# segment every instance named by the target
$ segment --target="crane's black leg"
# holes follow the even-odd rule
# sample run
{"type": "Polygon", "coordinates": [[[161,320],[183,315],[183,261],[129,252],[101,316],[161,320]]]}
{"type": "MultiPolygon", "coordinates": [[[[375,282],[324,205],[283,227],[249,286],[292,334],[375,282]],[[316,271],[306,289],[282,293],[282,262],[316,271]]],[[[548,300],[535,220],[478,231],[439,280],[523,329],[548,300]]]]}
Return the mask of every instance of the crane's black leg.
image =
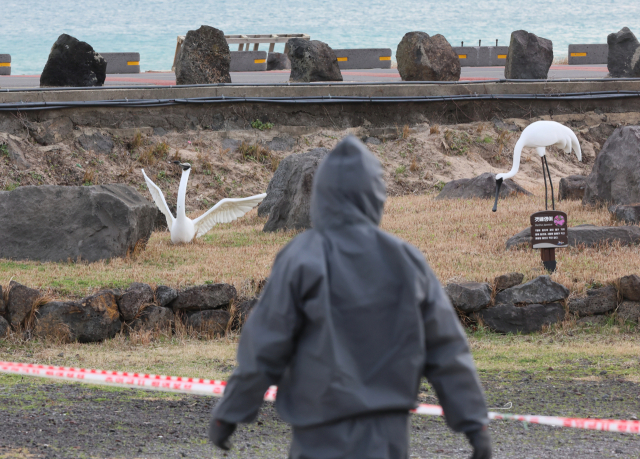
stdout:
{"type": "Polygon", "coordinates": [[[547,162],[546,157],[545,155],[544,160],[546,166],[547,174],[549,177],[550,186],[551,190],[552,204],[552,209],[555,210],[554,191],[552,181],[550,174],[550,171],[548,165],[548,160],[547,162]]]}
{"type": "Polygon", "coordinates": [[[548,210],[548,199],[547,184],[545,172],[545,157],[543,156],[542,155],[541,159],[543,175],[545,187],[545,210],[548,210]]]}

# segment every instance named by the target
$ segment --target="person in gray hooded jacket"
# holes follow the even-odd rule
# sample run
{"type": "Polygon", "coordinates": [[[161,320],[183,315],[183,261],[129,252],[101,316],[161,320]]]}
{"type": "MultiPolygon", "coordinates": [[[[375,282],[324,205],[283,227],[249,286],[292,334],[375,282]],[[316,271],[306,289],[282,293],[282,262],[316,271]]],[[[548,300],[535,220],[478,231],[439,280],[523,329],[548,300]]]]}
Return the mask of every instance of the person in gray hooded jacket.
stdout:
{"type": "Polygon", "coordinates": [[[292,425],[293,437],[290,453],[291,459],[360,458],[400,459],[409,457],[409,410],[415,408],[421,377],[425,376],[435,389],[450,429],[465,433],[474,449],[473,459],[490,459],[491,443],[486,428],[488,420],[484,397],[463,330],[445,292],[419,250],[378,228],[382,216],[386,193],[381,165],[359,140],[349,135],[320,164],[314,178],[311,202],[311,217],[313,228],[297,236],[277,255],[267,284],[243,329],[237,355],[238,365],[228,382],[222,399],[213,410],[209,431],[210,442],[224,449],[230,448],[229,439],[237,424],[254,421],[269,385],[278,385],[276,408],[282,419],[292,425]]]}

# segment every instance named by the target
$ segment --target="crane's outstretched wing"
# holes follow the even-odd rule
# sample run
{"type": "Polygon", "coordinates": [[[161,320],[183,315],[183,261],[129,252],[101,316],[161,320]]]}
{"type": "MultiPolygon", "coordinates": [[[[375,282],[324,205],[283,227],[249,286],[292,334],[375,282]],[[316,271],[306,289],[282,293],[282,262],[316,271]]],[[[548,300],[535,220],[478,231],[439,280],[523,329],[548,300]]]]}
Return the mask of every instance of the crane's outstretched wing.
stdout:
{"type": "Polygon", "coordinates": [[[163,194],[159,187],[149,179],[142,168],[142,172],[146,183],[155,203],[160,211],[165,215],[167,223],[169,230],[171,230],[174,220],[174,218],[170,211],[163,194]]]}
{"type": "Polygon", "coordinates": [[[207,233],[212,227],[219,223],[228,223],[244,215],[261,202],[266,197],[266,193],[261,194],[245,198],[225,198],[220,201],[213,207],[204,214],[193,220],[196,231],[196,237],[200,237],[207,233]]]}

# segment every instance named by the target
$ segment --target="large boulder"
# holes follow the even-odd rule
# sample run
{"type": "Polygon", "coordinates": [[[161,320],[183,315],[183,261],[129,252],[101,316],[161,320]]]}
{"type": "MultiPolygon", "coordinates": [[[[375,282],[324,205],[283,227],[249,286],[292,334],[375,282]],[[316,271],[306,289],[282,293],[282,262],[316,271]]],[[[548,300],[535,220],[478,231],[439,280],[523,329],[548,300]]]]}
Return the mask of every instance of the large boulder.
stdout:
{"type": "Polygon", "coordinates": [[[279,165],[267,188],[267,195],[258,208],[258,216],[270,216],[263,229],[266,232],[284,229],[307,229],[311,227],[310,206],[313,178],[319,164],[330,151],[324,148],[318,148],[302,154],[293,154],[283,159],[279,165]]]}
{"type": "Polygon", "coordinates": [[[551,303],[561,301],[567,298],[570,292],[566,287],[558,283],[552,281],[548,275],[540,276],[524,284],[509,288],[497,294],[495,298],[495,304],[534,304],[551,303]]]}
{"type": "Polygon", "coordinates": [[[40,77],[40,87],[59,87],[64,86],[75,87],[102,86],[105,80],[107,64],[105,60],[100,54],[96,53],[90,45],[66,34],[61,34],[54,44],[40,77]]]}
{"type": "Polygon", "coordinates": [[[219,283],[215,284],[196,286],[187,288],[178,292],[177,298],[167,306],[173,308],[174,312],[183,311],[193,311],[219,309],[225,308],[238,296],[235,287],[228,284],[219,283]]]}
{"type": "Polygon", "coordinates": [[[36,320],[34,330],[34,336],[53,338],[67,342],[75,341],[84,342],[95,342],[114,337],[121,330],[122,324],[115,296],[113,292],[106,290],[86,298],[81,302],[53,302],[43,305],[36,313],[36,320]]]}
{"type": "Polygon", "coordinates": [[[131,329],[137,331],[166,331],[170,332],[174,321],[174,312],[169,308],[152,305],[148,305],[142,309],[134,320],[130,325],[131,329]]]}
{"type": "MultiPolygon", "coordinates": [[[[435,199],[470,199],[474,198],[487,199],[495,199],[496,180],[494,174],[487,172],[470,179],[461,179],[453,180],[445,184],[443,188],[435,199]]],[[[503,198],[520,194],[525,195],[533,195],[511,179],[507,179],[503,183],[500,190],[500,197],[503,198]]]]}
{"type": "Polygon", "coordinates": [[[636,224],[640,224],[640,202],[639,204],[623,205],[616,205],[610,206],[609,210],[612,214],[614,218],[625,223],[636,224]]]}
{"type": "Polygon", "coordinates": [[[291,69],[291,63],[288,58],[286,54],[282,53],[270,52],[267,59],[267,71],[278,70],[284,70],[291,69]]]}
{"type": "Polygon", "coordinates": [[[177,298],[178,294],[177,290],[170,287],[161,285],[156,288],[155,293],[155,300],[157,305],[161,307],[169,306],[170,303],[177,298]]]}
{"type": "Polygon", "coordinates": [[[601,288],[587,290],[587,297],[573,299],[568,303],[569,311],[570,312],[577,315],[580,317],[603,314],[610,312],[616,309],[618,303],[617,298],[617,291],[612,285],[601,288]]]}
{"type": "Polygon", "coordinates": [[[154,299],[154,293],[152,289],[149,285],[142,283],[133,283],[118,300],[118,306],[122,317],[124,321],[129,322],[133,321],[143,309],[153,303],[154,299]]]}
{"type": "MultiPolygon", "coordinates": [[[[568,246],[573,246],[596,247],[602,245],[617,243],[624,246],[634,245],[640,243],[640,227],[634,226],[600,227],[589,224],[568,228],[568,246]]],[[[531,242],[531,230],[530,226],[507,240],[506,245],[507,250],[513,247],[526,246],[530,246],[531,242]]]]}
{"type": "Polygon", "coordinates": [[[547,79],[549,69],[553,61],[553,46],[551,40],[539,37],[524,30],[512,31],[504,72],[505,78],[510,79],[547,79]]]}
{"type": "Polygon", "coordinates": [[[513,272],[498,276],[494,279],[495,291],[499,292],[507,289],[521,284],[524,278],[524,274],[515,272],[513,272]]]}
{"type": "Polygon", "coordinates": [[[629,28],[625,27],[616,33],[609,34],[607,38],[608,50],[607,66],[611,77],[618,78],[635,78],[640,77],[640,43],[629,28]]]}
{"type": "Polygon", "coordinates": [[[292,38],[287,42],[288,46],[287,56],[291,64],[290,82],[342,81],[343,79],[338,64],[337,59],[332,49],[325,43],[315,40],[307,40],[299,38],[292,38]]]}
{"type": "Polygon", "coordinates": [[[496,332],[501,333],[519,333],[526,334],[542,330],[544,325],[550,325],[561,321],[565,317],[565,312],[561,303],[552,303],[550,304],[532,304],[522,307],[518,307],[512,304],[503,304],[475,313],[475,318],[481,320],[487,327],[496,332]]]}
{"type": "Polygon", "coordinates": [[[187,313],[186,325],[201,333],[208,335],[206,336],[224,335],[231,317],[229,311],[219,310],[208,310],[187,313]]]}
{"type": "Polygon", "coordinates": [[[583,204],[595,205],[600,203],[608,205],[615,205],[620,204],[624,205],[640,203],[640,126],[623,126],[616,129],[612,135],[606,141],[596,159],[591,172],[587,178],[585,193],[583,200],[583,204]]]}
{"type": "Polygon", "coordinates": [[[396,55],[398,70],[403,81],[459,81],[461,72],[461,66],[458,56],[444,36],[439,34],[431,36],[423,32],[410,32],[404,35],[397,48],[396,55]]]}
{"type": "Polygon", "coordinates": [[[559,191],[558,200],[583,200],[586,186],[586,176],[578,175],[571,175],[560,179],[559,186],[559,191]]]}
{"type": "Polygon", "coordinates": [[[226,83],[231,83],[231,78],[229,73],[231,58],[229,47],[222,31],[203,24],[199,29],[188,31],[177,58],[175,66],[176,84],[180,85],[226,83]]]}
{"type": "MultiPolygon", "coordinates": [[[[618,307],[616,313],[617,317],[623,321],[629,321],[638,324],[640,317],[640,302],[636,301],[627,301],[622,302],[618,307]]],[[[0,337],[1,335],[1,329],[0,331],[0,337]]]]}
{"type": "Polygon", "coordinates": [[[92,186],[23,186],[9,192],[0,192],[0,258],[21,259],[48,261],[62,261],[82,259],[90,262],[124,256],[135,247],[139,241],[146,241],[150,237],[157,212],[155,205],[149,202],[132,187],[120,184],[92,186]]]}
{"type": "Polygon", "coordinates": [[[6,318],[13,328],[17,328],[23,325],[26,318],[28,318],[32,311],[36,300],[40,297],[40,293],[38,290],[27,287],[14,281],[11,281],[9,287],[9,293],[6,308],[6,318]]]}
{"type": "Polygon", "coordinates": [[[477,311],[486,307],[491,303],[491,288],[488,283],[467,282],[459,284],[449,284],[444,288],[455,308],[465,313],[469,313],[477,311]]]}
{"type": "Polygon", "coordinates": [[[10,330],[10,325],[7,320],[0,316],[0,339],[4,338],[9,334],[10,330]]]}
{"type": "Polygon", "coordinates": [[[634,274],[620,278],[619,283],[619,289],[622,297],[628,300],[636,301],[640,301],[640,277],[634,274]]]}

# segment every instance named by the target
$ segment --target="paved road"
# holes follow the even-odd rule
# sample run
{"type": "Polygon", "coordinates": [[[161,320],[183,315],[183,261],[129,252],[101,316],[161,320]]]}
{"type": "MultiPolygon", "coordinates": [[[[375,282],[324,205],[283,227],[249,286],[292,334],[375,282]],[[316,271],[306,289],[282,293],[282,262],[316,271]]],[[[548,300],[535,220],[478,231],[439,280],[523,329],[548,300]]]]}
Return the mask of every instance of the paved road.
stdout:
{"type": "MultiPolygon", "coordinates": [[[[104,86],[175,85],[175,75],[171,72],[147,72],[139,74],[108,75],[104,86]]],[[[550,68],[549,79],[579,78],[604,78],[608,72],[606,65],[579,66],[555,65],[550,68]]],[[[341,71],[345,82],[401,82],[397,69],[373,69],[371,70],[353,70],[341,71]]],[[[253,84],[260,83],[287,83],[289,76],[289,71],[271,71],[269,72],[237,72],[231,73],[233,83],[253,84]]],[[[504,78],[504,67],[463,67],[461,81],[478,81],[500,79],[504,78]]],[[[39,75],[17,75],[13,76],[0,76],[0,88],[33,88],[39,86],[39,75]]]]}

